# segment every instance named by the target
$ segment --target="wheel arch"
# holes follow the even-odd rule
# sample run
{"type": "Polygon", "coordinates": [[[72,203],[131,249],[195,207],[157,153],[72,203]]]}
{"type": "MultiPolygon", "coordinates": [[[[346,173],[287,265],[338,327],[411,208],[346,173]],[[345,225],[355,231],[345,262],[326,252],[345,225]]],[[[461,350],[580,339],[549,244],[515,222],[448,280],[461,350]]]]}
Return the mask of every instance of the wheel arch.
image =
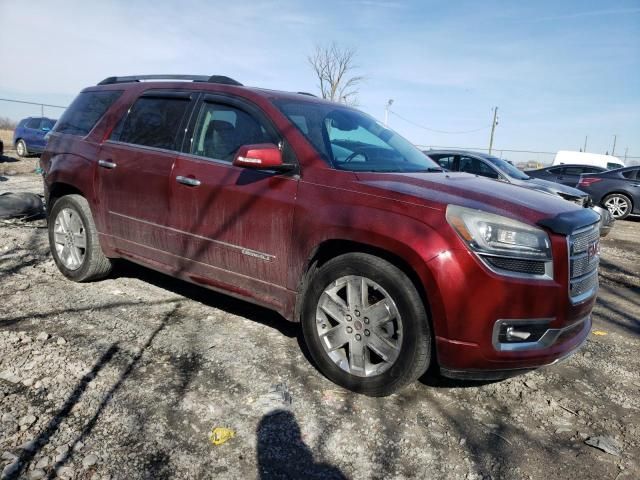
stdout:
{"type": "MultiPolygon", "coordinates": [[[[420,274],[407,259],[400,255],[387,249],[353,240],[339,239],[329,239],[322,242],[314,248],[307,262],[297,294],[294,317],[294,321],[299,322],[307,286],[315,270],[328,261],[341,255],[352,253],[366,253],[384,259],[401,270],[409,279],[415,287],[422,301],[426,311],[430,329],[434,332],[434,325],[431,306],[428,295],[420,274]]],[[[431,336],[435,339],[435,332],[431,336]]]]}
{"type": "Polygon", "coordinates": [[[632,210],[635,205],[634,202],[634,198],[632,194],[626,191],[622,190],[616,190],[608,192],[607,193],[603,195],[601,201],[601,205],[604,206],[604,203],[607,198],[612,195],[616,195],[616,194],[625,196],[630,202],[631,204],[632,210]]]}
{"type": "Polygon", "coordinates": [[[66,195],[77,194],[85,198],[86,198],[85,194],[81,190],[74,186],[70,184],[63,182],[54,182],[49,188],[46,196],[47,204],[47,211],[49,212],[57,200],[66,195]]]}

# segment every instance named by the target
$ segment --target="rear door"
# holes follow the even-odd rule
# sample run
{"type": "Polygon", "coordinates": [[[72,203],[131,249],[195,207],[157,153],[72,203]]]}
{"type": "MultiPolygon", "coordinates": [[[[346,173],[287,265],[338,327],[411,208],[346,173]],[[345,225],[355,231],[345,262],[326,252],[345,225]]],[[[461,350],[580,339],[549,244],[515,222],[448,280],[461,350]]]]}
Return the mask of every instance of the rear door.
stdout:
{"type": "Polygon", "coordinates": [[[251,170],[233,166],[232,161],[239,147],[247,144],[274,143],[281,146],[286,162],[296,163],[292,152],[273,126],[256,106],[236,98],[207,94],[202,99],[190,126],[183,154],[179,155],[171,179],[172,197],[169,222],[175,237],[172,243],[173,253],[187,263],[183,266],[192,272],[192,279],[199,282],[238,291],[251,296],[258,290],[263,298],[275,287],[284,287],[286,283],[295,199],[298,186],[298,174],[251,170]]]}
{"type": "Polygon", "coordinates": [[[28,149],[31,151],[39,151],[43,149],[44,143],[44,132],[41,136],[40,124],[41,126],[41,118],[31,118],[26,122],[24,132],[24,139],[28,149]]]}
{"type": "Polygon", "coordinates": [[[156,260],[158,251],[168,251],[167,232],[171,173],[183,135],[184,128],[193,105],[192,93],[160,90],[147,90],[132,105],[116,127],[108,140],[104,142],[99,153],[98,180],[98,189],[107,232],[114,247],[133,256],[156,260]]]}

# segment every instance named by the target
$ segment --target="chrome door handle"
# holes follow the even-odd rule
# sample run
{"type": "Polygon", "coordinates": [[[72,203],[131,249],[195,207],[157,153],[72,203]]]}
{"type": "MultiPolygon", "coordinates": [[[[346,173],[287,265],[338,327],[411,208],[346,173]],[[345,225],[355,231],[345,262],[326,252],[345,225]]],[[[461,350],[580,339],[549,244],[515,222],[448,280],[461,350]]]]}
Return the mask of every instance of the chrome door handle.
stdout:
{"type": "Polygon", "coordinates": [[[196,187],[194,186],[198,186],[202,183],[197,179],[188,177],[180,176],[176,176],[176,181],[179,183],[189,186],[196,187]]]}
{"type": "Polygon", "coordinates": [[[116,168],[117,164],[106,160],[99,160],[98,163],[98,165],[104,168],[108,169],[112,169],[116,168]]]}

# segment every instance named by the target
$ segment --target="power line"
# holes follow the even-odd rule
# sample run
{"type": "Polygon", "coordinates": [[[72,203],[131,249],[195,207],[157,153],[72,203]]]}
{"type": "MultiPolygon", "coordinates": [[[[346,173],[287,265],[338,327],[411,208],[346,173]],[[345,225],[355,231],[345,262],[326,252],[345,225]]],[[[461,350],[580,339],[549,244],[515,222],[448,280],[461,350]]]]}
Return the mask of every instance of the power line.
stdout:
{"type": "Polygon", "coordinates": [[[398,114],[392,110],[388,108],[388,112],[389,112],[400,119],[417,127],[431,132],[445,134],[462,134],[478,132],[486,129],[491,128],[491,126],[487,126],[476,129],[464,131],[447,131],[434,129],[421,125],[398,114]]]}
{"type": "Polygon", "coordinates": [[[17,103],[34,105],[65,109],[68,108],[65,106],[53,105],[44,103],[34,102],[25,101],[12,99],[0,98],[0,101],[4,101],[17,103]]]}

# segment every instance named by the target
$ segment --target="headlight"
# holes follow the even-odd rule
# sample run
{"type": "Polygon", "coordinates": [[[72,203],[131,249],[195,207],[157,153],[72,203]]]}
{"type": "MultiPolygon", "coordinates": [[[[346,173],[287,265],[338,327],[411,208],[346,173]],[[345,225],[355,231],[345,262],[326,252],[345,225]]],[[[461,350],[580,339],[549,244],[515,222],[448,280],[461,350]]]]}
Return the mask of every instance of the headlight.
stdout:
{"type": "Polygon", "coordinates": [[[449,223],[468,246],[474,252],[492,269],[508,275],[542,277],[552,277],[552,256],[550,239],[547,233],[543,230],[509,218],[478,210],[452,205],[447,205],[446,218],[449,223]]]}

